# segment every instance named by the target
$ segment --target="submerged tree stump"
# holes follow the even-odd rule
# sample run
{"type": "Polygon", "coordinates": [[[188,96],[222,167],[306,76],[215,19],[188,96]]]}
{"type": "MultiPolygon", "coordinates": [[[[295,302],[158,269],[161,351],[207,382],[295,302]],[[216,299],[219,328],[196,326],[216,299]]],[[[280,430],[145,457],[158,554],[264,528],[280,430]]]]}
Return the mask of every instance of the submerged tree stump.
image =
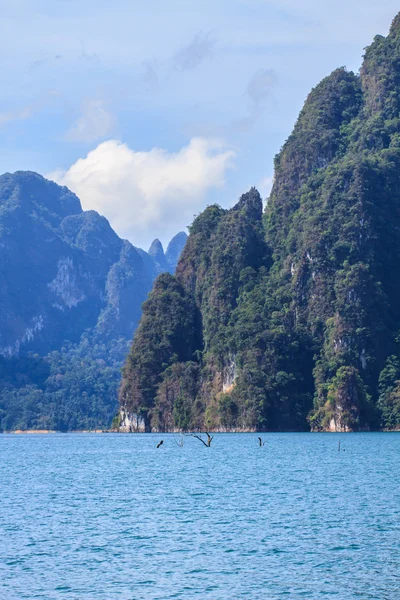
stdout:
{"type": "Polygon", "coordinates": [[[207,432],[206,431],[207,439],[206,441],[201,437],[200,436],[195,434],[191,434],[191,435],[202,442],[206,447],[210,447],[211,445],[211,443],[214,438],[214,436],[209,436],[211,435],[207,432]]]}

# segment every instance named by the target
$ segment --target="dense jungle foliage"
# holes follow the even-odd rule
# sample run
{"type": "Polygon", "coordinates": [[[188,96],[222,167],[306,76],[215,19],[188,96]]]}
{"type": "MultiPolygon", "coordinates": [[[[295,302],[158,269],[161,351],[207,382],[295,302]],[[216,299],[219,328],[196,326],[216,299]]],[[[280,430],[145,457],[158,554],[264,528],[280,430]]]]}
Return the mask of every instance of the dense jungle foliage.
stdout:
{"type": "Polygon", "coordinates": [[[84,334],[79,344],[66,343],[59,351],[54,351],[43,357],[32,353],[25,357],[5,358],[0,356],[0,431],[36,429],[49,429],[63,432],[73,430],[88,430],[109,428],[117,409],[117,392],[120,381],[121,366],[127,354],[129,345],[123,338],[105,343],[93,335],[84,334]]]}
{"type": "Polygon", "coordinates": [[[126,366],[120,401],[125,411],[144,416],[148,429],[293,430],[358,430],[400,427],[400,185],[400,14],[393,22],[388,38],[377,36],[366,52],[359,76],[340,67],[311,91],[292,133],[275,160],[275,178],[272,192],[262,215],[262,200],[255,189],[244,195],[232,210],[211,206],[195,219],[175,276],[157,282],[147,303],[126,366]]]}

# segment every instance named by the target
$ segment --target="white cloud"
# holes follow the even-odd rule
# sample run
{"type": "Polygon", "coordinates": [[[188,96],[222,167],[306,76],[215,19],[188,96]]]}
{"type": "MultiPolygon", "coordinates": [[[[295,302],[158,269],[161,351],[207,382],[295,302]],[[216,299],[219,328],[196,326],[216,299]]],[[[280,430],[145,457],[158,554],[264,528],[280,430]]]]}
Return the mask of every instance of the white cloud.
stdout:
{"type": "Polygon", "coordinates": [[[235,153],[221,142],[202,138],[192,138],[188,145],[174,154],[156,147],[146,152],[135,151],[116,139],[101,143],[84,158],[80,159],[67,170],[54,172],[46,176],[61,184],[67,186],[79,196],[85,210],[94,209],[108,218],[111,224],[120,236],[130,239],[135,245],[146,246],[152,238],[159,237],[165,241],[191,223],[194,214],[203,208],[207,193],[213,189],[223,187],[227,170],[232,168],[235,153]]]}
{"type": "Polygon", "coordinates": [[[94,99],[84,101],[82,115],[76,121],[72,128],[66,135],[66,139],[70,141],[87,142],[93,142],[110,135],[114,131],[116,123],[116,119],[105,107],[103,101],[94,99]]]}

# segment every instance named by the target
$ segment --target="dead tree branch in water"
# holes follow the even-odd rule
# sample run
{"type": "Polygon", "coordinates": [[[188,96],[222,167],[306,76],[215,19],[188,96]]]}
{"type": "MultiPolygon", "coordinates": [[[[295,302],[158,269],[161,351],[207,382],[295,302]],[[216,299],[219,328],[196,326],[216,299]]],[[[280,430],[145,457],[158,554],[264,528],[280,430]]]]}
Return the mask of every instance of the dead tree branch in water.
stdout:
{"type": "Polygon", "coordinates": [[[263,441],[261,437],[258,437],[260,447],[261,447],[265,446],[266,442],[267,441],[263,441]]]}
{"type": "Polygon", "coordinates": [[[164,440],[162,440],[158,443],[157,448],[157,449],[161,447],[160,446],[164,443],[164,440]]]}
{"type": "Polygon", "coordinates": [[[206,433],[207,437],[207,441],[204,441],[203,438],[198,435],[194,434],[191,434],[191,435],[202,442],[206,447],[210,447],[211,445],[211,443],[214,438],[214,436],[210,436],[210,435],[207,431],[206,433]]]}
{"type": "Polygon", "coordinates": [[[183,447],[184,445],[184,437],[181,433],[179,440],[178,442],[175,438],[175,434],[174,436],[174,440],[178,447],[183,447]]]}

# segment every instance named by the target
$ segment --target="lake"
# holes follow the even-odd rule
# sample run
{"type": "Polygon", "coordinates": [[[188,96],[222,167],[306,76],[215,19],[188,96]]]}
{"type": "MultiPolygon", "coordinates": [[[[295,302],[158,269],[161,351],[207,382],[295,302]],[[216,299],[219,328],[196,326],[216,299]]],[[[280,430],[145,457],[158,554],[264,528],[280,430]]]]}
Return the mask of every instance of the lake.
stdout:
{"type": "Polygon", "coordinates": [[[315,599],[319,598],[395,600],[400,597],[400,433],[363,433],[359,434],[262,434],[266,446],[259,447],[256,434],[216,434],[210,449],[192,437],[184,437],[184,447],[178,447],[179,436],[103,434],[0,435],[0,600],[44,599],[98,600],[183,599],[315,599]],[[161,438],[165,444],[156,449],[161,438]]]}

